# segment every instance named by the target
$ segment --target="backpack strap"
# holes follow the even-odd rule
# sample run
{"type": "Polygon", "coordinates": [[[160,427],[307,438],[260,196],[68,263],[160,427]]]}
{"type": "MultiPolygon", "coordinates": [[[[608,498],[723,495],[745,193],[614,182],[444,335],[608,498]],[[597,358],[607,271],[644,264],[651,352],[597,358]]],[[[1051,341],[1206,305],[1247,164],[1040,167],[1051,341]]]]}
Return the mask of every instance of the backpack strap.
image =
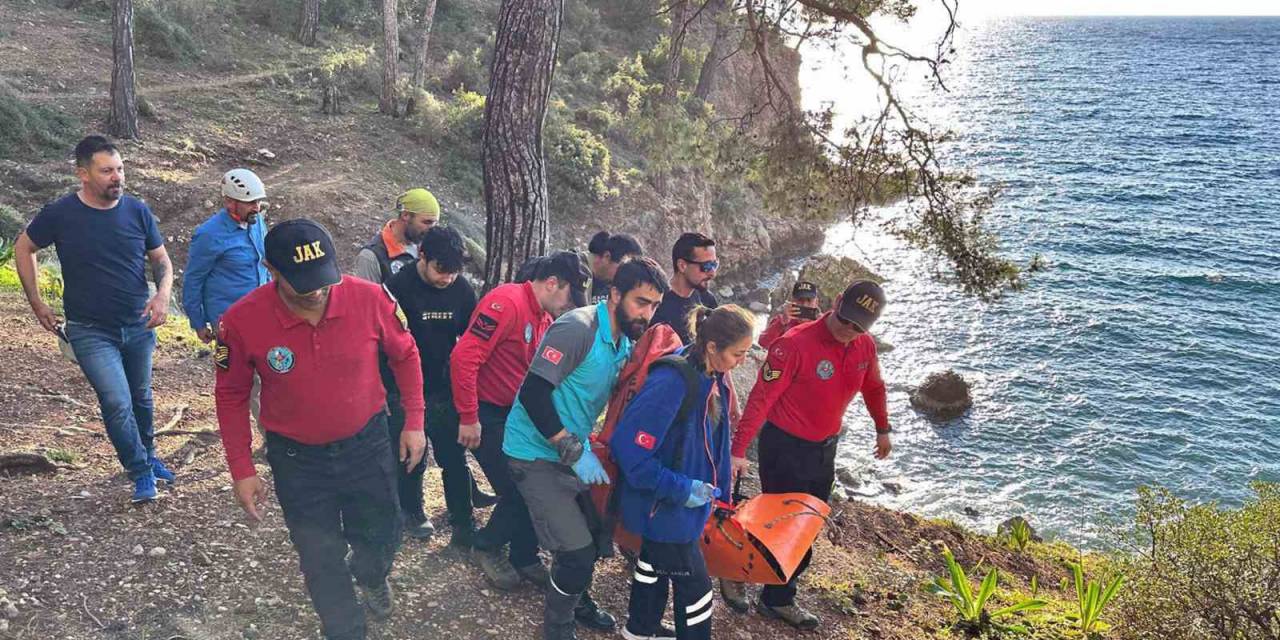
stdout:
{"type": "MultiPolygon", "coordinates": [[[[683,424],[698,403],[698,399],[701,383],[699,376],[693,365],[683,356],[676,354],[669,354],[658,359],[650,366],[650,371],[659,366],[672,366],[680,373],[685,385],[685,393],[675,417],[673,424],[683,424]]],[[[688,431],[682,428],[676,435],[673,464],[677,469],[682,466],[684,454],[683,446],[688,431]]]]}

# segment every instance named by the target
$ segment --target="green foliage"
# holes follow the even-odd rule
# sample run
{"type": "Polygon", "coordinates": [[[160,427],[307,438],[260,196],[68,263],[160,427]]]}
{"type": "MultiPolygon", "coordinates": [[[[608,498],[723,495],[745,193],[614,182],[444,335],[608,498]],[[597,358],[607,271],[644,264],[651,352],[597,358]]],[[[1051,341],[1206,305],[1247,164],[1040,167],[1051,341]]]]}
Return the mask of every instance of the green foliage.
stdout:
{"type": "Polygon", "coordinates": [[[1023,519],[1015,519],[1010,527],[1006,541],[1008,547],[1019,552],[1024,552],[1031,541],[1031,529],[1028,523],[1023,519]]]}
{"type": "Polygon", "coordinates": [[[551,118],[545,133],[549,183],[549,189],[554,199],[571,193],[592,201],[601,201],[609,197],[618,195],[618,189],[610,185],[614,180],[610,150],[602,137],[590,130],[565,121],[560,109],[555,109],[556,117],[551,118]]]}
{"type": "MultiPolygon", "coordinates": [[[[12,242],[19,234],[25,226],[25,221],[15,208],[6,205],[0,204],[0,247],[7,247],[11,253],[13,248],[12,242]]],[[[0,265],[6,264],[4,261],[0,261],[0,265]]]]}
{"type": "Polygon", "coordinates": [[[141,4],[136,8],[134,23],[136,43],[140,51],[146,54],[172,61],[191,61],[200,57],[200,48],[188,30],[155,5],[149,4],[141,4]]]}
{"type": "Polygon", "coordinates": [[[1070,567],[1072,571],[1078,608],[1078,612],[1067,617],[1077,622],[1079,630],[1086,635],[1091,634],[1106,628],[1106,624],[1100,620],[1101,613],[1116,594],[1123,581],[1123,575],[1116,575],[1105,587],[1101,584],[1092,580],[1085,581],[1083,566],[1079,563],[1071,563],[1070,567]]]}
{"type": "Polygon", "coordinates": [[[49,107],[24,101],[13,89],[0,81],[0,158],[13,158],[29,160],[35,157],[47,157],[58,152],[66,152],[75,142],[75,132],[80,131],[80,125],[74,118],[49,107]]]}
{"type": "Polygon", "coordinates": [[[1237,509],[1225,509],[1215,503],[1191,504],[1158,487],[1139,490],[1134,526],[1129,541],[1138,552],[1116,559],[1117,569],[1128,577],[1127,588],[1117,601],[1113,636],[1127,640],[1158,638],[1165,640],[1251,640],[1280,638],[1280,551],[1280,484],[1253,483],[1254,496],[1237,509]]]}
{"type": "MultiPolygon", "coordinates": [[[[61,302],[64,291],[64,284],[60,271],[55,265],[45,264],[39,270],[37,283],[38,289],[44,301],[56,308],[61,302]]],[[[22,293],[21,282],[17,273],[15,264],[10,256],[8,262],[0,261],[0,291],[22,293]]],[[[11,246],[8,251],[12,251],[11,246]]]]}
{"type": "Polygon", "coordinates": [[[948,577],[939,578],[926,587],[926,591],[943,598],[951,603],[959,616],[958,628],[973,635],[984,633],[990,629],[1024,634],[1027,628],[1014,624],[1006,624],[999,621],[1017,613],[1039,609],[1046,605],[1045,600],[1029,599],[989,612],[985,611],[987,603],[995,593],[998,581],[998,569],[991,568],[975,593],[972,588],[968,577],[949,549],[944,549],[942,554],[948,570],[948,577]]]}
{"type": "Polygon", "coordinates": [[[431,93],[423,91],[418,92],[416,99],[417,106],[414,114],[408,118],[416,126],[418,138],[435,149],[443,160],[443,175],[465,192],[480,195],[483,191],[483,170],[481,162],[483,135],[485,97],[478,93],[459,88],[446,100],[441,100],[431,93]]]}
{"type": "Polygon", "coordinates": [[[487,90],[488,70],[484,62],[484,51],[478,47],[468,53],[457,51],[451,51],[447,54],[438,74],[438,80],[431,82],[431,86],[442,92],[451,93],[458,90],[481,91],[487,90]]]}
{"type": "Polygon", "coordinates": [[[74,464],[79,459],[79,455],[75,452],[68,449],[54,448],[46,451],[45,455],[50,461],[68,464],[74,464]]]}

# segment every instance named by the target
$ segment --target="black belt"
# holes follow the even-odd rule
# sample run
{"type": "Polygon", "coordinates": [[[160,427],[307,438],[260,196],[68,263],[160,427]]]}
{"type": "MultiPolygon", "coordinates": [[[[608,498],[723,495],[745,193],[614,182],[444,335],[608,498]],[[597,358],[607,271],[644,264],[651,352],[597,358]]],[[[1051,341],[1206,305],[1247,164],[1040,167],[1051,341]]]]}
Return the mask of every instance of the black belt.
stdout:
{"type": "Polygon", "coordinates": [[[814,441],[799,437],[791,433],[771,422],[766,421],[764,426],[775,430],[792,441],[798,446],[824,449],[834,447],[838,445],[840,438],[839,434],[830,437],[820,441],[814,441]]]}
{"type": "Polygon", "coordinates": [[[352,448],[376,437],[387,437],[387,431],[386,414],[382,411],[378,411],[359,432],[346,438],[323,444],[309,444],[300,442],[271,431],[265,432],[265,440],[269,446],[286,446],[296,452],[320,452],[332,454],[352,448]]]}

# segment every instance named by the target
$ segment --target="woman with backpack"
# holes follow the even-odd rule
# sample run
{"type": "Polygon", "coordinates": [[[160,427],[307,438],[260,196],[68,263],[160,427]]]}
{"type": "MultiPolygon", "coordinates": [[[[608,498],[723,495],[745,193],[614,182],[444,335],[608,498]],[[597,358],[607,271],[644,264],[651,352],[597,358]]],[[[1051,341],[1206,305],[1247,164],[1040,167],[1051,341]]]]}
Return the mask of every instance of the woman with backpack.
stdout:
{"type": "Polygon", "coordinates": [[[676,637],[681,640],[711,639],[712,586],[698,542],[717,497],[731,493],[730,441],[732,436],[729,416],[732,397],[727,373],[743,362],[751,347],[754,318],[738,306],[726,305],[713,310],[699,306],[692,311],[689,321],[694,343],[656,361],[636,396],[627,405],[609,442],[620,473],[618,504],[624,528],[641,536],[642,542],[632,582],[628,621],[621,634],[628,640],[676,637]],[[671,584],[674,588],[675,631],[660,624],[671,584]]]}

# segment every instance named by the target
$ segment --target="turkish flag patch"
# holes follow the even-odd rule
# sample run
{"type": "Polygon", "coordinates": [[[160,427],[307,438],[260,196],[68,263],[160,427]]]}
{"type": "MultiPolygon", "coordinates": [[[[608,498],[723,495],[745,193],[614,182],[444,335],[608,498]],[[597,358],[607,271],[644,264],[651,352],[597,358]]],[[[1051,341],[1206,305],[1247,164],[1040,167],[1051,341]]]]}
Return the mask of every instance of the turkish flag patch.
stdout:
{"type": "Polygon", "coordinates": [[[552,347],[548,346],[544,348],[541,357],[554,365],[559,365],[563,356],[562,352],[552,347]]]}
{"type": "Polygon", "coordinates": [[[638,431],[635,438],[635,444],[640,447],[647,450],[653,450],[657,444],[657,440],[654,436],[643,431],[638,431]]]}

